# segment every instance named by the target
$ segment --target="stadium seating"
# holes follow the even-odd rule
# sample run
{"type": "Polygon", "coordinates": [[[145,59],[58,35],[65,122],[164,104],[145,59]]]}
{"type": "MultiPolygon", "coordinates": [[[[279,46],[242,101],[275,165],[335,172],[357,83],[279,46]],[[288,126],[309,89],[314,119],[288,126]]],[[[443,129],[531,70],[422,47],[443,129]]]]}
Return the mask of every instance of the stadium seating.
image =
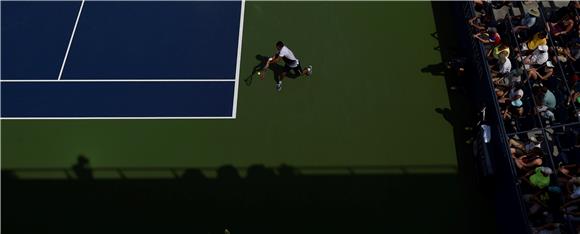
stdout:
{"type": "Polygon", "coordinates": [[[505,180],[513,181],[516,192],[520,197],[520,202],[529,232],[552,231],[558,230],[564,233],[576,233],[580,231],[580,217],[577,213],[580,208],[580,175],[579,171],[580,159],[580,101],[579,97],[580,83],[578,77],[580,53],[579,24],[580,15],[578,14],[580,5],[579,1],[561,2],[512,1],[505,4],[498,4],[485,2],[468,2],[465,7],[471,11],[466,13],[466,18],[471,26],[470,32],[483,52],[475,48],[474,53],[480,55],[480,66],[487,67],[486,73],[494,92],[490,94],[494,103],[487,103],[497,108],[497,118],[504,124],[499,129],[505,142],[499,143],[502,148],[506,146],[505,154],[496,155],[512,167],[512,173],[505,180]]]}

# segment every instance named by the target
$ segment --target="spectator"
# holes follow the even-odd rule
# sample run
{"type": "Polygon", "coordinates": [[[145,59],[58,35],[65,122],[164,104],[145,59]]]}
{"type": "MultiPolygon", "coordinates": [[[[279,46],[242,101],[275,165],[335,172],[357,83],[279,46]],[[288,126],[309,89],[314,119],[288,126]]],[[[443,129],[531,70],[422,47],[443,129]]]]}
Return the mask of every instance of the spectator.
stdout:
{"type": "Polygon", "coordinates": [[[499,9],[505,6],[507,6],[511,5],[511,1],[507,0],[498,0],[494,1],[491,1],[491,4],[494,9],[499,9]]]}
{"type": "Polygon", "coordinates": [[[538,234],[556,234],[563,233],[560,228],[563,225],[560,223],[548,223],[537,227],[533,227],[533,233],[538,234]]]}
{"type": "Polygon", "coordinates": [[[580,92],[576,92],[573,90],[572,90],[567,102],[568,107],[569,106],[575,103],[576,103],[580,104],[580,92]]]}
{"type": "Polygon", "coordinates": [[[510,47],[504,43],[494,47],[493,49],[488,52],[488,58],[498,60],[502,58],[508,58],[510,53],[510,47]]]}
{"type": "Polygon", "coordinates": [[[543,103],[538,103],[538,105],[536,107],[536,113],[540,115],[542,118],[547,119],[551,121],[555,121],[555,116],[553,112],[549,110],[549,108],[542,102],[543,103]]]}
{"type": "Polygon", "coordinates": [[[468,20],[468,24],[472,27],[476,29],[478,31],[485,31],[489,28],[487,27],[492,27],[496,24],[493,24],[492,15],[490,14],[482,13],[481,15],[472,17],[472,18],[468,20]]]}
{"type": "Polygon", "coordinates": [[[561,206],[561,209],[564,214],[564,218],[568,220],[576,222],[580,221],[580,207],[576,204],[580,203],[580,199],[575,199],[568,202],[561,206]]]}
{"type": "Polygon", "coordinates": [[[536,139],[536,141],[534,141],[530,140],[529,142],[525,144],[522,142],[514,139],[510,139],[509,142],[510,147],[516,150],[514,154],[519,155],[526,154],[532,152],[533,149],[542,147],[541,146],[541,141],[544,139],[536,139]]]}
{"type": "Polygon", "coordinates": [[[522,44],[522,51],[526,51],[530,50],[531,51],[535,50],[541,45],[547,45],[547,33],[544,31],[542,31],[537,33],[532,37],[533,38],[522,44]]]}
{"type": "Polygon", "coordinates": [[[551,61],[547,61],[545,65],[540,68],[533,68],[533,67],[528,70],[528,77],[532,80],[540,79],[541,80],[548,80],[553,74],[554,66],[552,62],[551,61]]]}
{"type": "Polygon", "coordinates": [[[492,66],[492,72],[491,72],[493,77],[504,77],[510,73],[512,68],[512,65],[510,59],[506,57],[506,58],[501,57],[496,65],[492,66]]]}
{"type": "MultiPolygon", "coordinates": [[[[509,123],[508,121],[512,119],[512,115],[510,111],[508,110],[510,109],[505,109],[500,111],[502,116],[502,119],[508,123],[509,123]]],[[[513,129],[516,130],[518,129],[513,129]]]]}
{"type": "Polygon", "coordinates": [[[574,177],[570,179],[569,179],[566,185],[567,190],[570,198],[573,199],[575,199],[580,198],[580,177],[574,177]]]}
{"type": "Polygon", "coordinates": [[[538,8],[530,8],[523,16],[517,16],[511,17],[516,21],[514,22],[515,26],[512,29],[513,32],[516,33],[523,31],[529,30],[531,28],[536,24],[537,20],[540,15],[538,8]]]}
{"type": "Polygon", "coordinates": [[[548,51],[548,46],[544,45],[540,45],[532,54],[527,56],[524,60],[524,64],[529,66],[532,65],[541,65],[547,62],[548,58],[549,58],[548,51]]]}
{"type": "Polygon", "coordinates": [[[556,36],[556,37],[565,35],[572,31],[574,27],[574,22],[573,18],[574,17],[569,14],[567,14],[560,20],[554,23],[550,22],[547,23],[547,28],[551,34],[551,35],[556,36]]]}
{"type": "Polygon", "coordinates": [[[538,167],[531,171],[529,172],[521,178],[521,179],[529,184],[533,187],[536,188],[543,189],[549,186],[550,182],[550,175],[553,173],[550,167],[538,167]]]}
{"type": "Polygon", "coordinates": [[[473,0],[473,1],[475,5],[475,10],[479,12],[484,12],[484,14],[486,10],[489,10],[490,4],[493,1],[489,0],[473,0]]]}
{"type": "Polygon", "coordinates": [[[510,101],[511,106],[514,111],[518,116],[522,116],[523,114],[523,103],[521,99],[523,98],[524,93],[522,89],[514,88],[510,91],[510,97],[511,103],[510,101]]]}
{"type": "Polygon", "coordinates": [[[521,100],[524,96],[524,91],[522,89],[514,87],[510,91],[510,99],[512,102],[517,101],[521,101],[521,100]]]}
{"type": "Polygon", "coordinates": [[[525,194],[522,196],[524,201],[526,202],[529,208],[528,211],[530,215],[535,215],[541,211],[546,211],[549,207],[547,203],[549,199],[549,195],[547,195],[545,191],[539,191],[534,194],[525,194]]]}
{"type": "Polygon", "coordinates": [[[554,94],[547,88],[543,86],[534,86],[533,89],[534,94],[540,102],[542,102],[550,109],[555,109],[557,104],[556,98],[554,94]]]}
{"type": "Polygon", "coordinates": [[[568,61],[576,62],[575,61],[580,58],[580,49],[579,51],[577,47],[573,47],[572,51],[569,47],[561,46],[557,46],[556,48],[557,54],[557,56],[555,56],[557,60],[565,64],[568,61]]]}
{"type": "Polygon", "coordinates": [[[580,168],[575,164],[569,164],[571,165],[566,165],[560,166],[559,171],[560,171],[560,175],[562,175],[570,179],[575,177],[578,175],[578,171],[580,168]]]}
{"type": "Polygon", "coordinates": [[[571,0],[568,6],[569,9],[579,11],[580,9],[580,1],[576,0],[572,0],[572,2],[571,0]]]}
{"type": "Polygon", "coordinates": [[[499,85],[495,87],[495,91],[497,99],[500,104],[505,104],[509,99],[507,96],[508,92],[506,91],[510,89],[507,86],[499,85]]]}
{"type": "Polygon", "coordinates": [[[473,36],[473,37],[477,39],[481,42],[485,44],[490,44],[494,46],[500,45],[501,43],[501,38],[496,28],[492,27],[488,27],[487,31],[478,33],[473,36]]]}
{"type": "Polygon", "coordinates": [[[89,159],[85,156],[81,154],[82,155],[79,155],[77,159],[77,163],[73,165],[72,169],[79,180],[92,180],[93,178],[93,173],[91,168],[89,164],[89,159]]]}
{"type": "Polygon", "coordinates": [[[529,153],[522,155],[518,157],[515,153],[512,153],[512,157],[518,169],[522,170],[523,171],[528,171],[532,169],[542,165],[543,161],[543,153],[541,149],[536,147],[536,148],[531,149],[529,153]]]}
{"type": "Polygon", "coordinates": [[[519,84],[521,81],[521,76],[523,72],[522,69],[517,68],[511,70],[510,73],[502,77],[493,77],[492,80],[495,85],[504,86],[513,86],[519,84]]]}

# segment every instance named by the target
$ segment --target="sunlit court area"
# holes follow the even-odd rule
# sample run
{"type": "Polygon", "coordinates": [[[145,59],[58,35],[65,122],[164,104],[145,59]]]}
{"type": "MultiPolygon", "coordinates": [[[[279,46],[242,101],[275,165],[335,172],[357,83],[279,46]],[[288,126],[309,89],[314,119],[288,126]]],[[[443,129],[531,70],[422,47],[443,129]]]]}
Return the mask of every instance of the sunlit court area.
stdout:
{"type": "Polygon", "coordinates": [[[577,1],[370,1],[78,1],[1,1],[1,96],[0,116],[2,187],[2,232],[9,233],[339,233],[577,233],[580,218],[577,213],[580,184],[580,95],[578,25],[580,5],[577,1]]]}

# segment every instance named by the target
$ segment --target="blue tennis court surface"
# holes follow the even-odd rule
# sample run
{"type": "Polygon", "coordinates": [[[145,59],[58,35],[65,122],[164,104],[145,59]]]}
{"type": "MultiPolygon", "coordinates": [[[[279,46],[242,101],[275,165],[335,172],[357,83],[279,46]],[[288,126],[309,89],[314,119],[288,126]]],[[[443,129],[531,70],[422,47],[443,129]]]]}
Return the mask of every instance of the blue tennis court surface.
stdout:
{"type": "Polygon", "coordinates": [[[1,117],[5,119],[16,118],[185,118],[235,118],[236,75],[240,42],[242,1],[206,2],[202,1],[156,2],[67,1],[59,2],[2,1],[1,86],[1,117]]]}

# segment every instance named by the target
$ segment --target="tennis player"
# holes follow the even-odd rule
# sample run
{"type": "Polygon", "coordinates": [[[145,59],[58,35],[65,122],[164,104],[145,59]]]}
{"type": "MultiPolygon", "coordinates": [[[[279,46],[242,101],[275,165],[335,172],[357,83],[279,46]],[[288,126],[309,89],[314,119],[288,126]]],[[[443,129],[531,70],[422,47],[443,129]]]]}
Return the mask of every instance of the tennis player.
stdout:
{"type": "Polygon", "coordinates": [[[282,41],[278,41],[276,44],[277,53],[273,57],[269,58],[264,68],[264,72],[268,68],[270,64],[276,63],[283,59],[285,64],[283,72],[279,78],[276,82],[276,90],[281,92],[282,85],[282,81],[288,74],[291,70],[296,76],[304,75],[308,77],[312,74],[312,66],[310,65],[304,69],[301,68],[300,63],[293,53],[282,41]]]}

